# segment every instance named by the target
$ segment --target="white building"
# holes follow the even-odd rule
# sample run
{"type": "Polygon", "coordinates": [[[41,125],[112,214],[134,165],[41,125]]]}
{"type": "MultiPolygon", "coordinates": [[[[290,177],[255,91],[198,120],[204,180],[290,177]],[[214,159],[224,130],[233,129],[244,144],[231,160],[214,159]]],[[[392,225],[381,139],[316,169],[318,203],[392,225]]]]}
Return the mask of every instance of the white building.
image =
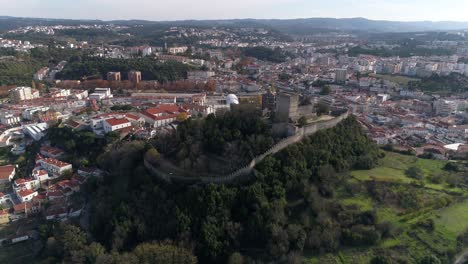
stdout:
{"type": "Polygon", "coordinates": [[[32,178],[21,178],[14,181],[13,188],[16,190],[14,191],[25,190],[34,190],[38,188],[39,186],[39,180],[32,178]]]}
{"type": "Polygon", "coordinates": [[[95,92],[89,95],[89,99],[93,99],[99,101],[104,99],[108,99],[113,97],[112,93],[110,88],[95,88],[95,92]]]}
{"type": "Polygon", "coordinates": [[[24,190],[20,190],[16,192],[16,194],[19,200],[24,203],[25,202],[32,200],[34,197],[38,195],[38,192],[32,190],[26,189],[24,190]]]}
{"type": "Polygon", "coordinates": [[[20,116],[16,116],[8,112],[1,112],[0,115],[0,123],[6,126],[13,126],[18,124],[21,122],[21,118],[20,116]]]}
{"type": "Polygon", "coordinates": [[[88,91],[86,90],[75,90],[72,95],[73,98],[79,100],[80,100],[84,99],[88,97],[88,91]]]}
{"type": "Polygon", "coordinates": [[[447,116],[451,114],[456,111],[457,111],[458,106],[456,102],[455,101],[443,100],[442,99],[440,100],[435,101],[433,105],[436,115],[447,116]]]}
{"type": "Polygon", "coordinates": [[[172,47],[168,49],[168,53],[172,54],[176,54],[185,53],[188,49],[188,47],[186,46],[183,46],[179,47],[172,47]]]}
{"type": "Polygon", "coordinates": [[[61,175],[67,171],[71,171],[72,169],[72,165],[68,163],[60,161],[55,159],[49,158],[45,158],[35,161],[45,170],[51,175],[61,175]]]}
{"type": "Polygon", "coordinates": [[[339,83],[342,83],[346,82],[347,78],[347,69],[336,69],[335,72],[335,81],[339,83]]]}
{"type": "Polygon", "coordinates": [[[41,106],[37,107],[33,107],[29,108],[23,110],[22,115],[23,119],[28,120],[34,120],[33,115],[38,112],[45,112],[49,111],[50,108],[45,106],[41,106]]]}
{"type": "Polygon", "coordinates": [[[38,123],[40,124],[32,125],[31,125],[24,127],[24,133],[28,135],[36,141],[38,141],[43,137],[45,136],[45,131],[48,127],[47,123],[38,123]]]}
{"type": "Polygon", "coordinates": [[[40,182],[43,182],[49,180],[49,175],[47,171],[42,169],[34,169],[32,172],[32,177],[40,182]]]}
{"type": "Polygon", "coordinates": [[[9,95],[10,99],[14,102],[18,102],[20,101],[33,99],[33,92],[31,87],[17,87],[13,89],[12,88],[9,92],[9,95]]]}
{"type": "Polygon", "coordinates": [[[147,46],[143,48],[142,51],[142,56],[150,56],[153,52],[152,47],[148,46],[147,46]]]}
{"type": "Polygon", "coordinates": [[[113,132],[114,131],[129,127],[131,127],[131,124],[129,120],[125,118],[119,118],[121,119],[115,118],[109,118],[111,119],[106,119],[103,124],[103,126],[105,133],[113,132]]]}

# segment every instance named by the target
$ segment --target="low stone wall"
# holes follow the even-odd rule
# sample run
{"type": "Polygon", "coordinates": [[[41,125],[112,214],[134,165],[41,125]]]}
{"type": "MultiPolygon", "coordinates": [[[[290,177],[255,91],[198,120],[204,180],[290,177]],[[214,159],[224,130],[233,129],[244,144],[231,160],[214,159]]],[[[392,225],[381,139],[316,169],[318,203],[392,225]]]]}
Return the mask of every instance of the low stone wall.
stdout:
{"type": "Polygon", "coordinates": [[[286,138],[280,141],[263,154],[256,157],[246,166],[228,175],[220,175],[212,177],[200,177],[198,178],[170,175],[156,168],[145,160],[144,163],[145,167],[154,175],[165,181],[200,181],[206,183],[228,183],[242,176],[248,175],[252,173],[256,165],[263,161],[267,156],[272,155],[284,149],[289,146],[302,140],[306,137],[312,135],[321,130],[332,128],[348,117],[348,112],[347,112],[338,117],[330,120],[318,122],[304,127],[298,130],[296,134],[286,138]]]}

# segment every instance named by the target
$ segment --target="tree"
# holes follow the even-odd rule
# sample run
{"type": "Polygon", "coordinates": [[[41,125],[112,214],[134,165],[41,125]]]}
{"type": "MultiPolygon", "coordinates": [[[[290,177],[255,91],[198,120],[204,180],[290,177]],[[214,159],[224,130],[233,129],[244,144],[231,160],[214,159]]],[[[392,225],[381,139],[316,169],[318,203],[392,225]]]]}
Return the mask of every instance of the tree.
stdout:
{"type": "Polygon", "coordinates": [[[144,243],[139,245],[134,249],[132,253],[138,258],[138,263],[149,264],[197,264],[197,259],[191,252],[184,248],[179,247],[172,245],[169,243],[144,243]]]}
{"type": "Polygon", "coordinates": [[[303,127],[307,125],[307,118],[303,116],[301,117],[300,117],[298,121],[298,125],[299,127],[303,127]]]}
{"type": "Polygon", "coordinates": [[[331,85],[324,85],[321,90],[320,93],[320,95],[329,95],[332,91],[331,87],[329,86],[331,85]]]}
{"type": "Polygon", "coordinates": [[[424,178],[423,175],[423,173],[421,169],[417,167],[411,166],[413,167],[409,167],[405,172],[405,174],[409,177],[414,179],[421,180],[424,178]]]}
{"type": "Polygon", "coordinates": [[[440,264],[442,263],[436,256],[430,255],[432,256],[426,256],[421,259],[420,259],[418,263],[421,264],[440,264]]]}
{"type": "Polygon", "coordinates": [[[90,263],[96,263],[97,259],[101,256],[107,253],[106,252],[105,248],[100,244],[95,242],[92,242],[86,249],[86,258],[89,262],[90,263]]]}
{"type": "Polygon", "coordinates": [[[238,252],[236,252],[232,254],[229,258],[227,263],[230,264],[242,264],[244,263],[244,259],[242,255],[238,252]]]}
{"type": "Polygon", "coordinates": [[[391,263],[389,259],[387,258],[389,257],[383,256],[377,256],[373,257],[370,263],[371,264],[389,264],[391,263]]]}
{"type": "Polygon", "coordinates": [[[181,122],[187,120],[188,116],[187,113],[183,112],[181,113],[177,116],[177,121],[181,122]]]}
{"type": "Polygon", "coordinates": [[[145,160],[149,162],[149,163],[153,165],[157,165],[158,162],[160,158],[160,153],[154,148],[150,148],[145,154],[145,160]]]}
{"type": "Polygon", "coordinates": [[[329,105],[325,104],[326,103],[319,102],[316,106],[316,111],[319,116],[324,114],[328,114],[330,112],[330,108],[329,105]]]}

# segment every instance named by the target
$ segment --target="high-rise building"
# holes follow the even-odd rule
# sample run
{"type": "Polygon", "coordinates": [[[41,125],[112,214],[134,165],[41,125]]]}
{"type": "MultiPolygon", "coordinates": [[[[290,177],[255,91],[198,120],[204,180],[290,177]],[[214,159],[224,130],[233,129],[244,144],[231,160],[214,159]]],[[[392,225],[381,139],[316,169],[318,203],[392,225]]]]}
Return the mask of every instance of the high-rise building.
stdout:
{"type": "Polygon", "coordinates": [[[32,88],[30,87],[17,87],[13,89],[12,88],[9,92],[9,95],[10,99],[14,102],[18,102],[20,101],[33,99],[33,95],[32,88]]]}
{"type": "Polygon", "coordinates": [[[137,83],[141,82],[142,78],[141,77],[141,72],[139,71],[130,71],[128,74],[128,80],[132,82],[133,83],[137,84],[137,83]]]}
{"type": "Polygon", "coordinates": [[[345,83],[347,79],[347,69],[336,69],[335,72],[335,81],[338,83],[345,83]]]}
{"type": "Polygon", "coordinates": [[[110,81],[121,81],[121,73],[119,72],[108,72],[107,75],[107,80],[110,81]]]}

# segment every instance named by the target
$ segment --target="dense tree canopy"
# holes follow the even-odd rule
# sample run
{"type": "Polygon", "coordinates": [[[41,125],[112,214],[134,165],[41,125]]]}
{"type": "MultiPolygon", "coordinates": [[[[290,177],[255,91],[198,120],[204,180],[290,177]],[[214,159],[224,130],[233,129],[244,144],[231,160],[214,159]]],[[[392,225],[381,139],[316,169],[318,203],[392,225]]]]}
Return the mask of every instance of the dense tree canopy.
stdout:
{"type": "Polygon", "coordinates": [[[189,70],[189,66],[178,62],[168,62],[162,63],[150,58],[136,59],[108,59],[100,58],[84,57],[79,61],[75,61],[68,64],[56,77],[62,79],[78,80],[84,77],[93,77],[104,78],[108,72],[117,71],[122,72],[122,79],[127,79],[127,72],[134,70],[141,71],[142,79],[149,80],[157,80],[160,82],[172,81],[185,78],[188,70],[189,70]]]}
{"type": "Polygon", "coordinates": [[[244,55],[249,57],[253,57],[257,59],[267,61],[279,63],[286,61],[287,56],[279,48],[277,49],[272,49],[264,47],[253,47],[251,48],[247,48],[242,51],[244,55]]]}
{"type": "Polygon", "coordinates": [[[415,89],[427,92],[450,93],[462,93],[468,91],[468,77],[458,73],[452,73],[447,76],[433,75],[429,77],[424,78],[420,81],[414,81],[409,83],[409,89],[415,89]]]}
{"type": "MultiPolygon", "coordinates": [[[[92,202],[92,236],[107,249],[122,252],[120,256],[136,258],[144,262],[145,258],[139,258],[139,252],[151,251],[155,247],[141,243],[170,240],[176,241],[185,248],[193,248],[195,254],[202,263],[231,261],[242,259],[286,260],[297,257],[295,253],[307,249],[315,252],[334,251],[344,245],[373,245],[386,233],[377,224],[375,213],[341,205],[334,199],[334,192],[349,168],[365,166],[372,167],[378,159],[379,150],[365,135],[356,121],[351,117],[335,128],[321,132],[266,159],[257,168],[258,173],[246,183],[232,186],[212,185],[205,186],[161,183],[143,168],[142,156],[155,154],[151,145],[138,142],[130,142],[106,152],[98,160],[101,167],[109,172],[102,184],[94,186],[92,202]]],[[[215,126],[211,131],[199,130],[203,134],[237,129],[244,136],[264,129],[249,123],[250,116],[244,118],[229,116],[219,118],[209,117],[204,128],[215,126]]],[[[193,136],[189,123],[179,127],[178,137],[193,136]]],[[[207,143],[207,151],[218,152],[218,146],[207,143]]],[[[164,252],[165,248],[158,248],[158,252],[164,252]]]]}

